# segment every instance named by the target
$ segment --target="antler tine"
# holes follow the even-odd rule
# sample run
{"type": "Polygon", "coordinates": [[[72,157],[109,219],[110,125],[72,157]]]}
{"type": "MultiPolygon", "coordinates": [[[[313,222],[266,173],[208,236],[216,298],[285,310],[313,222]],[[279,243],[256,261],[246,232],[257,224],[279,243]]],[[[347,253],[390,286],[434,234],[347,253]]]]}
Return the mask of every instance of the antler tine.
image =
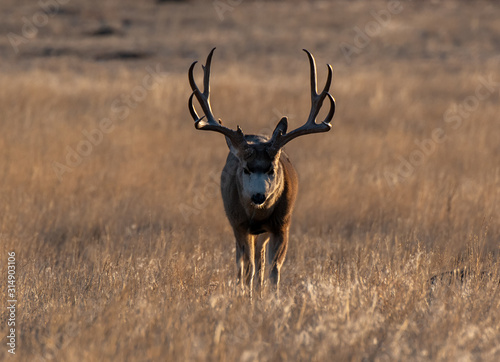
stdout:
{"type": "Polygon", "coordinates": [[[204,67],[202,64],[202,68],[204,72],[204,91],[203,93],[208,99],[209,95],[210,87],[209,82],[210,78],[211,64],[213,54],[216,48],[214,47],[211,51],[207,57],[206,63],[204,67]]]}
{"type": "MultiPolygon", "coordinates": [[[[325,98],[328,94],[332,79],[333,71],[331,65],[327,64],[328,74],[326,82],[324,87],[321,93],[317,94],[317,77],[316,64],[315,60],[313,56],[310,52],[305,49],[303,49],[306,53],[308,57],[310,63],[311,93],[311,111],[306,124],[311,125],[316,125],[315,121],[318,114],[322,106],[323,102],[325,98]]],[[[328,119],[324,119],[326,120],[321,123],[323,123],[328,119]]]]}
{"type": "Polygon", "coordinates": [[[238,127],[237,131],[235,131],[223,126],[221,121],[216,121],[211,109],[210,100],[210,71],[212,58],[215,48],[213,48],[207,57],[206,64],[202,67],[204,74],[204,78],[203,93],[201,92],[194,79],[194,68],[198,61],[192,63],[189,69],[188,76],[190,85],[193,92],[189,98],[188,103],[189,111],[195,122],[195,128],[201,130],[206,130],[213,131],[224,134],[228,138],[229,138],[236,147],[245,147],[246,143],[242,130],[238,127]],[[193,97],[196,97],[205,115],[199,118],[193,103],[193,97]],[[205,121],[202,120],[206,117],[205,121]]]}
{"type": "Polygon", "coordinates": [[[193,103],[194,91],[189,98],[188,104],[189,110],[191,115],[195,121],[195,128],[197,125],[205,116],[199,117],[194,107],[193,103]]]}
{"type": "Polygon", "coordinates": [[[329,90],[332,80],[333,74],[333,70],[330,64],[327,64],[328,73],[325,85],[321,93],[317,94],[317,78],[316,63],[312,54],[305,49],[303,49],[306,53],[308,57],[310,65],[311,102],[311,109],[307,120],[304,125],[288,133],[284,134],[277,132],[271,139],[272,144],[271,151],[276,152],[287,143],[297,137],[307,134],[325,132],[329,131],[332,126],[330,123],[335,112],[335,101],[329,92],[329,90]],[[323,102],[327,96],[330,102],[330,109],[325,119],[320,123],[316,123],[316,119],[323,104],[323,102]]]}
{"type": "Polygon", "coordinates": [[[316,64],[314,56],[308,51],[308,50],[304,49],[303,50],[307,55],[309,60],[310,66],[310,74],[311,92],[312,96],[313,94],[317,95],[317,77],[316,64]]]}
{"type": "Polygon", "coordinates": [[[206,66],[202,66],[204,73],[204,89],[203,94],[199,89],[194,79],[194,68],[198,61],[193,62],[190,67],[188,72],[189,82],[192,89],[193,93],[189,100],[189,106],[191,114],[195,120],[195,127],[200,130],[204,125],[199,123],[204,117],[199,118],[196,112],[192,101],[193,95],[197,98],[207,119],[207,124],[218,125],[218,123],[213,115],[210,104],[209,92],[210,88],[209,84],[210,72],[210,68],[212,56],[215,49],[214,47],[207,57],[206,66]]]}

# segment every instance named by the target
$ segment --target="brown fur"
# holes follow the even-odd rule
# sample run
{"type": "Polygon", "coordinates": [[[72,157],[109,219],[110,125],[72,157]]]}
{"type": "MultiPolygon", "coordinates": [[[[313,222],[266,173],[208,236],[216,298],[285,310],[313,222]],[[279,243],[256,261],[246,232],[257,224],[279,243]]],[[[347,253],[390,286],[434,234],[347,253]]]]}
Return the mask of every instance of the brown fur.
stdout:
{"type": "MultiPolygon", "coordinates": [[[[245,205],[242,201],[237,173],[241,172],[240,160],[230,152],[221,176],[221,190],[226,214],[233,229],[236,240],[236,262],[238,270],[238,280],[243,285],[244,280],[252,291],[253,285],[253,279],[256,275],[256,269],[259,277],[261,291],[263,286],[266,260],[265,260],[267,240],[257,236],[262,233],[270,236],[269,251],[269,259],[271,263],[271,279],[277,290],[279,290],[280,271],[285,259],[288,246],[288,236],[292,213],[298,189],[298,179],[296,171],[285,152],[281,151],[276,157],[279,157],[277,173],[279,185],[269,206],[265,208],[257,208],[250,205],[245,205]]],[[[264,156],[259,157],[262,147],[266,144],[256,144],[257,161],[264,156]]]]}

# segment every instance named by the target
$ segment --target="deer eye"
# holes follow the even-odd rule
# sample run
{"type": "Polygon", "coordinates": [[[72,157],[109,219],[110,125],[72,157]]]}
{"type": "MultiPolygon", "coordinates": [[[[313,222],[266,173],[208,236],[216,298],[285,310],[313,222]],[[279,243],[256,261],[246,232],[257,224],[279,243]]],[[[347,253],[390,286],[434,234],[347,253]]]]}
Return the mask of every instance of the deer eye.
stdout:
{"type": "Polygon", "coordinates": [[[246,167],[245,166],[243,170],[246,175],[249,175],[251,173],[249,169],[246,167]]]}

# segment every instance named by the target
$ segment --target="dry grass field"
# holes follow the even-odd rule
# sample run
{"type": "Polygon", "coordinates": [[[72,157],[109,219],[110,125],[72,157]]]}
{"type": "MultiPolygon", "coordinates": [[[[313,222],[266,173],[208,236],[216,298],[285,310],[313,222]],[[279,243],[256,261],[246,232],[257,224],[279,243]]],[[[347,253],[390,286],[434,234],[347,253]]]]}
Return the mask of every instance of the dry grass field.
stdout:
{"type": "Polygon", "coordinates": [[[0,361],[49,361],[500,361],[500,119],[500,3],[492,1],[169,1],[162,2],[55,0],[42,2],[5,0],[0,5],[0,223],[0,361]],[[288,115],[291,127],[302,125],[309,111],[308,64],[302,48],[312,51],[318,63],[320,83],[326,78],[325,62],[334,65],[333,94],[338,104],[332,133],[302,137],[286,147],[300,177],[300,189],[292,224],[289,251],[282,271],[281,294],[278,300],[270,290],[252,301],[235,290],[235,247],[231,228],[224,214],[218,180],[228,151],[222,135],[195,130],[186,105],[190,92],[186,71],[193,60],[202,61],[215,45],[212,75],[212,108],[231,127],[241,126],[246,133],[270,133],[282,115],[288,115]],[[15,355],[9,353],[8,253],[15,252],[16,280],[15,355]]]}

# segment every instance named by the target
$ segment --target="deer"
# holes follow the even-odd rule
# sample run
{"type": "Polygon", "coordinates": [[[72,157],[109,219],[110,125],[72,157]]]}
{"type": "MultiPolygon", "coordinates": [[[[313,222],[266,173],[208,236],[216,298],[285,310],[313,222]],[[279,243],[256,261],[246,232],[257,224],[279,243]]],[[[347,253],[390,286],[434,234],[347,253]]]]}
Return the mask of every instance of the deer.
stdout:
{"type": "Polygon", "coordinates": [[[258,277],[261,297],[265,279],[266,247],[271,270],[270,279],[278,298],[281,271],[287,252],[292,213],[298,192],[298,175],[283,147],[295,138],[309,134],[328,132],[332,127],[331,121],[335,112],[335,100],[329,92],[333,71],[331,65],[327,63],[328,73],[326,83],[322,91],[318,94],[316,62],[312,54],[304,48],[310,66],[311,108],[306,122],[300,127],[288,132],[288,117],[281,118],[271,136],[245,134],[238,125],[236,130],[225,127],[220,119],[216,121],[211,108],[210,99],[210,77],[212,58],[215,48],[209,54],[203,68],[203,93],[194,80],[194,69],[197,61],[192,63],[188,72],[189,83],[192,91],[187,104],[197,130],[218,132],[224,135],[229,151],[221,176],[220,188],[225,212],[234,234],[236,245],[237,285],[241,285],[242,293],[248,288],[251,300],[254,278],[258,277]],[[321,123],[315,122],[325,99],[330,102],[330,108],[326,117],[321,123]],[[194,97],[198,101],[204,114],[200,118],[193,104],[194,97]]]}

